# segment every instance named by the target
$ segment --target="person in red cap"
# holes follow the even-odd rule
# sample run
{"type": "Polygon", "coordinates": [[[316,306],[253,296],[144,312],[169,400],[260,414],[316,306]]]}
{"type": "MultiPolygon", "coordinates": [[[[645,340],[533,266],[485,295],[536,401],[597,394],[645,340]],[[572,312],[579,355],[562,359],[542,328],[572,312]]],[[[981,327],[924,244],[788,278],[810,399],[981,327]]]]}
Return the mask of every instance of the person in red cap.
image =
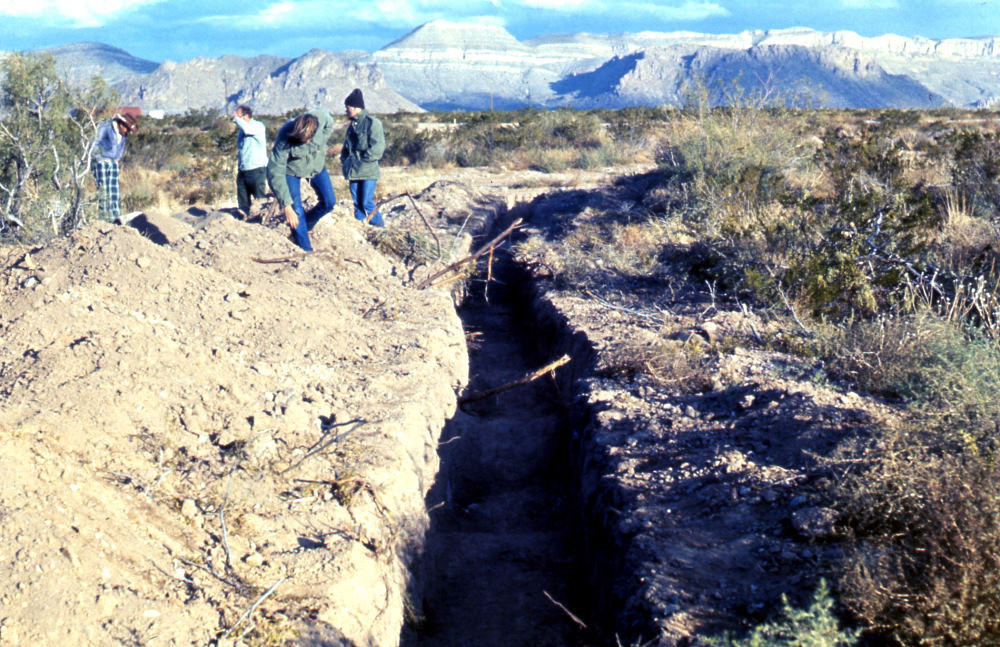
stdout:
{"type": "Polygon", "coordinates": [[[136,131],[138,124],[134,116],[127,113],[118,113],[112,118],[104,121],[99,125],[95,139],[91,147],[91,171],[95,179],[98,195],[98,206],[100,217],[108,222],[120,222],[121,218],[119,177],[120,173],[119,162],[124,152],[127,135],[136,131]]]}
{"type": "Polygon", "coordinates": [[[350,121],[341,153],[341,160],[343,175],[348,182],[354,206],[355,219],[382,228],[385,222],[374,201],[374,195],[377,181],[380,177],[379,162],[385,150],[385,140],[383,127],[381,121],[367,112],[361,90],[356,88],[345,98],[345,112],[350,121]]]}

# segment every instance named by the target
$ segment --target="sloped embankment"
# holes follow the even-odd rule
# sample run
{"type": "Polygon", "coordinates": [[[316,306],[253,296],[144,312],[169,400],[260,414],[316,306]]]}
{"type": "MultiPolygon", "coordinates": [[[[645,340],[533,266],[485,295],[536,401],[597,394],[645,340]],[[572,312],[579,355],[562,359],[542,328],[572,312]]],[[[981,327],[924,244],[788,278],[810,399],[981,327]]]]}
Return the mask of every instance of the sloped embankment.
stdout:
{"type": "Polygon", "coordinates": [[[445,292],[406,289],[391,261],[372,250],[356,223],[330,218],[318,228],[324,252],[300,258],[280,233],[223,217],[208,217],[201,228],[182,230],[160,247],[130,228],[93,224],[33,252],[0,250],[0,439],[0,641],[5,645],[130,644],[187,645],[224,644],[241,635],[260,639],[299,636],[308,644],[396,644],[402,622],[405,569],[428,524],[423,498],[437,471],[436,440],[468,372],[462,327],[445,292]],[[286,262],[263,264],[250,259],[291,256],[286,262]]]}
{"type": "MultiPolygon", "coordinates": [[[[660,254],[652,270],[643,274],[613,264],[591,248],[585,255],[571,238],[574,232],[611,231],[625,223],[635,228],[650,211],[643,208],[644,178],[634,177],[594,191],[553,192],[534,201],[516,259],[524,269],[524,299],[535,320],[534,338],[552,357],[567,352],[575,360],[559,372],[561,392],[575,397],[571,426],[570,464],[578,483],[575,502],[580,524],[578,536],[589,589],[577,603],[586,619],[630,644],[686,645],[722,631],[744,629],[767,618],[784,592],[798,605],[842,557],[843,546],[836,505],[829,493],[838,463],[829,460],[838,445],[892,418],[894,412],[883,403],[829,380],[817,362],[759,348],[758,335],[779,333],[728,296],[689,276],[682,243],[660,254]],[[571,254],[579,265],[567,270],[571,254]]],[[[630,254],[633,250],[620,236],[611,240],[630,254]]]]}

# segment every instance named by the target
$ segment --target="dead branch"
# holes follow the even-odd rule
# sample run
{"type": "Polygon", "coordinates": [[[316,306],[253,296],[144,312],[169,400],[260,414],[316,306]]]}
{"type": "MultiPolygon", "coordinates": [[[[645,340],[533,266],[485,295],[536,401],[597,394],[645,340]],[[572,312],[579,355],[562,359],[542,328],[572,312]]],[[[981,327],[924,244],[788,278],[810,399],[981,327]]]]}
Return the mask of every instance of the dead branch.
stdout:
{"type": "Polygon", "coordinates": [[[532,372],[515,381],[484,391],[464,396],[458,400],[460,405],[487,398],[500,393],[535,380],[570,362],[571,358],[568,354],[564,354],[563,356],[547,365],[532,372]]]}
{"type": "Polygon", "coordinates": [[[227,506],[234,474],[241,462],[238,457],[230,472],[226,490],[223,500],[219,506],[218,512],[222,535],[222,543],[226,556],[226,568],[231,570],[231,553],[228,541],[228,536],[227,527],[225,521],[225,510],[227,506]]]}
{"type": "Polygon", "coordinates": [[[304,456],[295,463],[282,471],[278,474],[284,474],[298,467],[309,458],[321,452],[329,446],[339,441],[368,421],[362,418],[356,418],[346,422],[337,424],[325,430],[323,435],[307,452],[304,456]],[[332,430],[353,423],[353,426],[341,433],[333,436],[326,440],[332,430]]]}
{"type": "Polygon", "coordinates": [[[368,319],[368,317],[377,311],[385,307],[391,300],[393,296],[390,295],[365,311],[362,315],[362,319],[368,319]]]}
{"type": "Polygon", "coordinates": [[[593,300],[611,309],[633,315],[652,322],[662,327],[669,324],[661,315],[665,313],[669,314],[668,310],[658,310],[662,314],[658,315],[638,309],[629,308],[615,304],[589,290],[584,290],[584,293],[593,300]]]}
{"type": "Polygon", "coordinates": [[[297,261],[307,257],[328,257],[336,261],[339,258],[330,252],[322,251],[314,251],[312,252],[301,252],[287,256],[272,258],[250,257],[255,262],[265,264],[273,264],[297,261]]]}
{"type": "Polygon", "coordinates": [[[572,620],[582,628],[587,630],[587,625],[578,617],[571,612],[562,604],[553,598],[548,592],[543,590],[543,593],[549,601],[562,610],[572,620]]]}
{"type": "Polygon", "coordinates": [[[472,254],[465,257],[449,265],[421,281],[416,287],[418,289],[423,289],[433,284],[437,279],[450,273],[454,272],[466,264],[473,263],[486,253],[490,253],[508,236],[521,225],[523,219],[517,218],[510,226],[488,243],[472,254]]]}
{"type": "Polygon", "coordinates": [[[243,613],[240,617],[225,634],[224,637],[228,637],[243,621],[252,615],[263,601],[272,594],[281,583],[287,579],[287,576],[282,576],[263,594],[259,597],[249,609],[243,613]]]}
{"type": "Polygon", "coordinates": [[[230,579],[216,572],[211,566],[190,560],[179,558],[178,561],[186,566],[199,569],[208,573],[219,581],[232,587],[237,591],[241,593],[246,592],[247,585],[239,579],[235,580],[230,579]]]}
{"type": "Polygon", "coordinates": [[[407,193],[404,196],[408,197],[415,210],[434,239],[436,244],[438,260],[442,261],[442,253],[440,241],[435,231],[431,226],[426,218],[418,206],[415,200],[411,194],[407,193]]]}

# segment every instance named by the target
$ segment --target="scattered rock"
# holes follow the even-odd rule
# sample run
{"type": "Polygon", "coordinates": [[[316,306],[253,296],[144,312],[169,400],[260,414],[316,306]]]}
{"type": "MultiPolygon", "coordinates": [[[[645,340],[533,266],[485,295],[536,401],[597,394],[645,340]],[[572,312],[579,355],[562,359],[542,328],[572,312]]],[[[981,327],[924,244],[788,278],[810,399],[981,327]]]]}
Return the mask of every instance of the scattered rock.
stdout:
{"type": "Polygon", "coordinates": [[[181,514],[186,518],[192,519],[199,515],[200,512],[196,503],[193,499],[188,498],[183,501],[181,508],[181,514]]]}
{"type": "Polygon", "coordinates": [[[810,507],[800,509],[792,513],[791,520],[793,528],[801,535],[810,540],[828,539],[837,535],[835,525],[838,515],[835,510],[825,507],[810,507]]]}

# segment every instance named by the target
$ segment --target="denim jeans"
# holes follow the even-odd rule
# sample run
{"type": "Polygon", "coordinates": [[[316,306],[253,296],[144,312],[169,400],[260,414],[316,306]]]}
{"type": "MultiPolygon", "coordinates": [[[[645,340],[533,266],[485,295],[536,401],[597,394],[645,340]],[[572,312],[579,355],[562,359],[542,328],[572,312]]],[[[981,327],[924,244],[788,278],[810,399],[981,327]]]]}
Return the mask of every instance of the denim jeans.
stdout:
{"type": "Polygon", "coordinates": [[[374,200],[374,194],[377,180],[354,180],[350,182],[350,191],[354,205],[355,218],[361,221],[368,220],[371,225],[378,227],[383,227],[385,223],[380,212],[376,211],[376,206],[374,200]],[[375,212],[369,221],[368,214],[375,212]]]}
{"type": "Polygon", "coordinates": [[[293,203],[293,207],[299,218],[298,226],[293,233],[295,242],[305,251],[313,251],[308,233],[319,220],[333,209],[335,205],[335,195],[329,175],[325,167],[321,172],[312,177],[309,181],[319,199],[316,205],[306,212],[302,204],[300,188],[301,178],[294,176],[286,175],[287,183],[293,203]]]}

